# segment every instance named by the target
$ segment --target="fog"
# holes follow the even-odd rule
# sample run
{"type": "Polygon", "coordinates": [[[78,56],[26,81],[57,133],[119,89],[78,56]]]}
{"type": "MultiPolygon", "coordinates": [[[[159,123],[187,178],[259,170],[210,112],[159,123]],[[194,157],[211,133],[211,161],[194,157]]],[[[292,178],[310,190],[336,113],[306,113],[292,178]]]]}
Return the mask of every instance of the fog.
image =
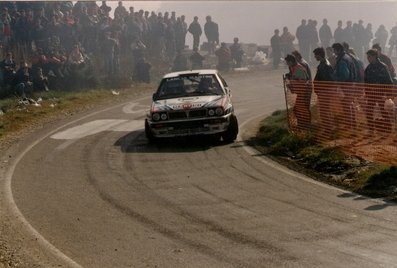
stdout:
{"type": "MultiPolygon", "coordinates": [[[[302,18],[309,19],[314,19],[318,21],[318,25],[317,30],[321,26],[323,18],[327,18],[333,32],[336,27],[337,21],[342,19],[344,27],[347,20],[351,20],[356,23],[361,18],[364,22],[364,26],[368,23],[372,23],[374,33],[380,24],[384,24],[388,31],[397,23],[397,2],[391,1],[386,2],[376,1],[369,2],[353,1],[328,1],[324,2],[320,1],[164,1],[160,2],[152,1],[123,1],[123,6],[134,6],[135,10],[141,9],[159,12],[172,11],[176,11],[177,16],[185,14],[188,25],[192,20],[195,15],[199,17],[199,21],[203,27],[205,20],[205,16],[211,15],[214,21],[219,24],[220,36],[220,41],[232,42],[233,37],[238,36],[243,43],[255,43],[263,45],[268,45],[271,37],[275,28],[282,30],[282,26],[287,26],[294,35],[302,18]]],[[[112,5],[116,6],[118,2],[107,2],[112,5]]],[[[191,45],[190,36],[188,33],[188,45],[191,45]]]]}

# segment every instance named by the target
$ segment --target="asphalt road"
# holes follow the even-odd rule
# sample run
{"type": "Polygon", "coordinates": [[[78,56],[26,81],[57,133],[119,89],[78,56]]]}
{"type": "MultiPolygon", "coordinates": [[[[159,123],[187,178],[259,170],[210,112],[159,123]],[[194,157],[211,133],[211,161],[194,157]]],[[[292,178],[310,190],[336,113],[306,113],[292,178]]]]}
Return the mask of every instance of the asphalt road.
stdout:
{"type": "Polygon", "coordinates": [[[143,134],[143,119],[151,97],[129,100],[124,103],[88,114],[80,115],[70,122],[61,122],[45,127],[16,146],[7,166],[2,185],[2,199],[7,205],[2,214],[7,213],[7,223],[12,223],[15,238],[34,265],[46,267],[186,267],[397,267],[397,210],[393,204],[358,196],[320,183],[282,167],[259,154],[244,143],[253,133],[259,120],[277,109],[284,109],[285,105],[281,83],[281,71],[225,76],[232,92],[240,127],[239,140],[232,144],[221,144],[203,140],[182,140],[156,145],[149,145],[143,134]]]}

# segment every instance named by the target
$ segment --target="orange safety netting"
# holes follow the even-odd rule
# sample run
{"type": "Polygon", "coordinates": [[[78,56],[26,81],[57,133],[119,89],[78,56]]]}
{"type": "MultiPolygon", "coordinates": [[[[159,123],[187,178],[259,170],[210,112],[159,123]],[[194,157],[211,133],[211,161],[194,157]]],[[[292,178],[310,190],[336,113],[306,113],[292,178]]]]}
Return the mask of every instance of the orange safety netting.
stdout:
{"type": "Polygon", "coordinates": [[[360,83],[351,83],[310,81],[284,80],[284,88],[285,92],[289,127],[291,131],[297,134],[302,133],[310,133],[320,142],[325,145],[342,147],[348,154],[356,155],[370,161],[374,161],[392,165],[397,165],[397,132],[396,119],[397,85],[380,85],[360,83]]]}

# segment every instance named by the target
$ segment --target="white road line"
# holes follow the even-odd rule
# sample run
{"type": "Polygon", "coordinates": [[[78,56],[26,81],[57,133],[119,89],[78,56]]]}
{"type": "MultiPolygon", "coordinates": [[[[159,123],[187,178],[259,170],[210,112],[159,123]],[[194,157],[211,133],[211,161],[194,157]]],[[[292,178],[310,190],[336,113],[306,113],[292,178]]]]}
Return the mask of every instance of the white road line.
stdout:
{"type": "Polygon", "coordinates": [[[123,107],[122,109],[123,113],[128,114],[136,114],[145,115],[146,111],[148,111],[150,107],[151,106],[146,105],[142,105],[136,102],[132,103],[130,103],[124,106],[123,107]]]}
{"type": "MultiPolygon", "coordinates": [[[[107,119],[103,119],[101,120],[96,120],[85,123],[65,130],[57,133],[51,136],[52,140],[53,139],[74,140],[86,137],[87,136],[96,134],[105,131],[131,132],[138,130],[143,129],[143,120],[129,120],[107,119]]],[[[62,147],[61,145],[56,148],[62,147]]]]}

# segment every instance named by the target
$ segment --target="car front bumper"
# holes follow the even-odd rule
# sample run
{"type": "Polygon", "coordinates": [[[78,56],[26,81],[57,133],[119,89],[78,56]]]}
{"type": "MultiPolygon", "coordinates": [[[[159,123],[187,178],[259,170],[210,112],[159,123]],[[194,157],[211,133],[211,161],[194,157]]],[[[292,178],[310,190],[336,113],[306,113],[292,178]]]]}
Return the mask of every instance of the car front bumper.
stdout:
{"type": "Polygon", "coordinates": [[[211,135],[224,132],[228,129],[231,113],[228,114],[221,117],[207,118],[188,120],[180,120],[166,121],[154,122],[147,119],[148,124],[151,132],[154,137],[161,138],[165,138],[185,136],[196,135],[211,135]]]}

